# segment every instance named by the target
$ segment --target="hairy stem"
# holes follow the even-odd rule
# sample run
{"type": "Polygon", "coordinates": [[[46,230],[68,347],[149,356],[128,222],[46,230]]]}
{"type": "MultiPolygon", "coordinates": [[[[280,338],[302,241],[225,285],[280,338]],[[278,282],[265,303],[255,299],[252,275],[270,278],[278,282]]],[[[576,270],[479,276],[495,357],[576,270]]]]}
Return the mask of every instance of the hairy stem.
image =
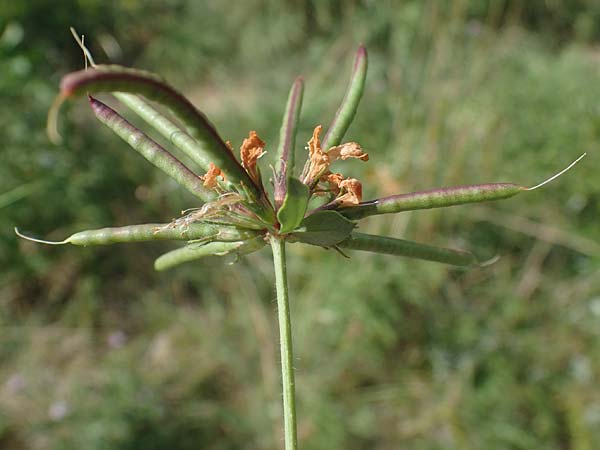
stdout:
{"type": "Polygon", "coordinates": [[[281,361],[282,373],[283,399],[284,434],[285,450],[297,450],[297,436],[295,398],[295,387],[293,363],[293,355],[292,336],[290,316],[286,266],[285,251],[285,244],[284,240],[271,235],[271,244],[273,255],[276,280],[276,287],[280,336],[281,361]]]}

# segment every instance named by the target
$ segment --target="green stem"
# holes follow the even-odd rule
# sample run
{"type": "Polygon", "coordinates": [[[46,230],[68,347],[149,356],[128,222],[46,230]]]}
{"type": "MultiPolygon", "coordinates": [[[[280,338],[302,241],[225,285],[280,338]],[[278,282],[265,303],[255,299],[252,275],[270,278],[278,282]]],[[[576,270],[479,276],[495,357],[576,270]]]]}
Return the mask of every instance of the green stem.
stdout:
{"type": "Polygon", "coordinates": [[[284,432],[285,450],[297,450],[297,445],[296,413],[295,404],[295,384],[294,379],[292,337],[289,304],[285,253],[285,240],[271,235],[271,244],[273,255],[276,280],[276,287],[280,336],[281,362],[282,371],[283,401],[284,432]]]}

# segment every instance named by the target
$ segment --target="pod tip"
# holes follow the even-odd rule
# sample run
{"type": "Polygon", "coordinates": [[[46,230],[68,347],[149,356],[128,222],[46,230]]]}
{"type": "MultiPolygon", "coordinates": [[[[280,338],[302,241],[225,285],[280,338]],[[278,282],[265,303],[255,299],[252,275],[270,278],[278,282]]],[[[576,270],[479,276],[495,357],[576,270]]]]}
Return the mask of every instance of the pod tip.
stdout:
{"type": "Polygon", "coordinates": [[[82,51],[84,55],[84,62],[86,70],[88,62],[93,69],[97,66],[91,53],[85,45],[84,41],[85,37],[84,35],[79,36],[74,27],[71,26],[70,29],[71,34],[82,51]]]}
{"type": "Polygon", "coordinates": [[[587,151],[586,153],[584,153],[580,156],[568,166],[559,172],[555,174],[549,178],[534,186],[533,187],[525,188],[525,190],[530,191],[537,189],[547,184],[560,176],[569,170],[574,166],[582,159],[587,155],[587,151]]]}
{"type": "Polygon", "coordinates": [[[17,227],[14,227],[14,231],[17,236],[23,239],[33,242],[51,245],[61,245],[66,244],[70,241],[69,240],[68,238],[62,241],[51,241],[39,239],[28,236],[21,233],[17,227]]]}

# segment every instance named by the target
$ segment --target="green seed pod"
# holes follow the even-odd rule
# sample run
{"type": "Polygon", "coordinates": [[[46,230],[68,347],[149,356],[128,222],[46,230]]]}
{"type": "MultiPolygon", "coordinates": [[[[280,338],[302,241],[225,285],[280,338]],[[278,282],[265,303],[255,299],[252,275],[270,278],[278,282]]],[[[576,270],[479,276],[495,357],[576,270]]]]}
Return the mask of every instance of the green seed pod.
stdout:
{"type": "Polygon", "coordinates": [[[354,250],[359,250],[413,258],[431,261],[460,266],[470,266],[477,263],[475,257],[470,253],[462,251],[437,247],[405,240],[361,233],[353,232],[348,238],[337,244],[338,247],[354,250]]]}
{"type": "Polygon", "coordinates": [[[209,256],[223,256],[231,254],[235,257],[234,261],[241,256],[258,250],[266,245],[265,239],[262,236],[244,241],[230,242],[211,242],[204,244],[192,244],[167,253],[159,257],[155,262],[155,270],[160,271],[166,270],[183,263],[188,262],[209,256]]]}
{"type": "Polygon", "coordinates": [[[524,191],[532,191],[539,188],[556,179],[569,170],[585,157],[587,153],[584,153],[562,170],[534,186],[528,188],[511,183],[496,183],[462,186],[437,189],[391,196],[361,203],[353,207],[340,208],[339,212],[346,217],[354,220],[374,215],[393,213],[411,210],[426,209],[503,199],[509,198],[524,191]]]}
{"type": "Polygon", "coordinates": [[[109,227],[105,228],[81,231],[74,234],[65,240],[65,242],[80,246],[109,245],[109,244],[122,243],[139,242],[157,240],[185,240],[198,239],[204,236],[215,234],[213,227],[193,224],[185,231],[179,228],[169,227],[169,224],[144,224],[119,227],[109,227]]]}
{"type": "Polygon", "coordinates": [[[290,90],[280,131],[279,142],[277,153],[277,158],[278,164],[274,182],[274,195],[275,205],[278,210],[287,195],[289,178],[293,176],[294,172],[295,159],[294,150],[296,136],[296,132],[302,104],[304,85],[302,78],[298,77],[295,81],[290,90]]]}
{"type": "Polygon", "coordinates": [[[174,145],[189,157],[205,171],[209,169],[210,160],[208,155],[202,145],[173,122],[163,115],[140,97],[136,95],[119,92],[112,93],[117,99],[128,107],[141,117],[144,121],[155,129],[166,139],[174,145]]]}
{"type": "Polygon", "coordinates": [[[103,103],[93,97],[89,96],[90,103],[95,116],[104,124],[114,132],[155,166],[162,170],[195,195],[205,201],[209,201],[216,197],[216,193],[204,186],[201,178],[196,175],[188,168],[165,149],[127,121],[115,111],[103,103]]]}
{"type": "Polygon", "coordinates": [[[364,46],[360,46],[357,51],[350,81],[346,92],[341,104],[336,113],[335,117],[325,135],[322,142],[322,148],[327,149],[331,147],[339,145],[353,120],[357,110],[358,105],[363,93],[366,78],[368,63],[367,52],[364,46]]]}
{"type": "Polygon", "coordinates": [[[78,232],[67,238],[65,242],[84,246],[147,241],[162,240],[182,240],[187,241],[203,239],[213,239],[221,241],[236,241],[256,236],[256,233],[235,228],[203,223],[195,223],[187,225],[176,226],[172,224],[148,224],[105,228],[78,232]]]}
{"type": "Polygon", "coordinates": [[[242,167],[205,115],[180,93],[168,85],[158,76],[149,72],[113,65],[97,65],[94,69],[77,71],[66,75],[61,82],[61,99],[85,93],[114,92],[122,92],[141,95],[165,106],[184,124],[192,137],[202,143],[207,154],[204,159],[212,162],[223,171],[229,180],[237,184],[242,183],[258,197],[258,188],[242,167]]]}
{"type": "Polygon", "coordinates": [[[15,232],[18,236],[31,241],[53,245],[68,244],[83,246],[108,245],[118,243],[127,243],[162,240],[181,240],[185,241],[204,240],[210,240],[228,242],[252,239],[260,235],[260,233],[253,231],[230,226],[204,223],[179,224],[175,221],[171,223],[145,224],[87,230],[75,233],[63,241],[48,241],[29,237],[22,234],[15,227],[15,232]]]}
{"type": "Polygon", "coordinates": [[[354,206],[339,209],[340,213],[346,217],[354,220],[373,215],[395,213],[403,211],[444,207],[479,202],[504,199],[518,194],[528,189],[511,183],[494,183],[476,185],[452,187],[390,196],[367,202],[354,206]]]}

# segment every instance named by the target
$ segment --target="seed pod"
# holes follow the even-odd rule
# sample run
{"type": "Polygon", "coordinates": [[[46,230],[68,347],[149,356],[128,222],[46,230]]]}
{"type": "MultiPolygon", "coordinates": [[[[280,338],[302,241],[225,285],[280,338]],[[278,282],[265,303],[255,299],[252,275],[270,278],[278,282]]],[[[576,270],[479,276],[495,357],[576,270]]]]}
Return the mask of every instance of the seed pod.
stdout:
{"type": "Polygon", "coordinates": [[[211,162],[202,145],[176,124],[158,111],[140,97],[136,95],[119,92],[112,93],[117,99],[128,107],[141,117],[144,121],[158,131],[161,135],[184,153],[205,171],[207,171],[211,162]]]}
{"type": "Polygon", "coordinates": [[[352,207],[342,208],[338,211],[346,217],[354,220],[373,215],[392,213],[410,210],[426,209],[451,206],[469,203],[481,202],[509,198],[524,191],[531,191],[539,188],[556,179],[569,170],[585,157],[587,153],[583,154],[565,168],[535,186],[527,188],[511,183],[495,183],[475,185],[453,187],[396,195],[362,203],[352,207]]]}
{"type": "Polygon", "coordinates": [[[234,227],[214,224],[198,223],[179,225],[174,221],[173,223],[145,224],[117,227],[110,227],[83,231],[75,233],[63,241],[56,242],[32,238],[24,235],[15,228],[15,233],[22,238],[36,242],[55,245],[68,243],[79,246],[85,246],[106,245],[118,243],[126,243],[161,240],[180,240],[187,241],[207,239],[227,242],[245,240],[257,237],[259,233],[249,230],[244,230],[234,227]]]}
{"type": "Polygon", "coordinates": [[[89,96],[90,103],[93,111],[97,118],[155,166],[162,170],[195,195],[206,201],[208,201],[216,197],[216,193],[208,189],[203,185],[203,181],[188,168],[165,149],[127,121],[115,111],[103,103],[93,97],[89,96]]]}
{"type": "Polygon", "coordinates": [[[221,241],[236,241],[256,236],[256,233],[235,228],[209,224],[196,223],[183,226],[173,226],[173,224],[148,224],[118,227],[112,227],[78,232],[68,238],[66,242],[76,245],[104,245],[116,243],[137,242],[159,240],[183,240],[187,241],[203,239],[213,239],[221,241]]]}
{"type": "Polygon", "coordinates": [[[295,157],[294,150],[297,126],[299,119],[302,103],[304,86],[302,78],[298,77],[295,81],[290,90],[280,131],[279,142],[277,153],[277,158],[278,164],[274,182],[274,195],[275,205],[278,210],[286,196],[288,185],[288,179],[294,175],[295,157]]]}
{"type": "Polygon", "coordinates": [[[366,47],[360,46],[357,51],[350,81],[347,90],[340,106],[322,142],[322,147],[325,149],[336,146],[340,144],[356,113],[358,105],[363,93],[366,78],[368,62],[366,47]]]}
{"type": "Polygon", "coordinates": [[[159,257],[155,262],[155,270],[160,271],[166,270],[183,263],[199,259],[208,256],[224,256],[232,253],[236,258],[255,251],[263,247],[266,243],[262,236],[244,241],[230,242],[210,242],[206,244],[192,244],[167,253],[159,257]]]}
{"type": "Polygon", "coordinates": [[[186,127],[193,138],[204,144],[204,148],[207,155],[204,159],[212,162],[223,170],[229,180],[235,183],[242,183],[249,189],[258,196],[258,189],[243,169],[229,148],[203,113],[198,110],[193,104],[177,91],[168,85],[158,76],[149,72],[113,65],[98,65],[92,70],[82,70],[68,74],[61,80],[61,98],[66,98],[84,93],[119,92],[138,94],[163,105],[170,109],[173,113],[186,127]]]}
{"type": "Polygon", "coordinates": [[[528,189],[511,183],[494,183],[444,188],[391,196],[363,203],[352,207],[340,208],[339,212],[346,217],[354,220],[373,215],[395,213],[403,211],[444,207],[470,203],[481,202],[509,198],[528,189]]]}
{"type": "Polygon", "coordinates": [[[337,244],[338,247],[356,250],[366,251],[407,257],[431,261],[460,266],[470,266],[477,263],[475,257],[470,253],[462,251],[437,247],[405,240],[361,233],[353,232],[348,238],[337,244]]]}

